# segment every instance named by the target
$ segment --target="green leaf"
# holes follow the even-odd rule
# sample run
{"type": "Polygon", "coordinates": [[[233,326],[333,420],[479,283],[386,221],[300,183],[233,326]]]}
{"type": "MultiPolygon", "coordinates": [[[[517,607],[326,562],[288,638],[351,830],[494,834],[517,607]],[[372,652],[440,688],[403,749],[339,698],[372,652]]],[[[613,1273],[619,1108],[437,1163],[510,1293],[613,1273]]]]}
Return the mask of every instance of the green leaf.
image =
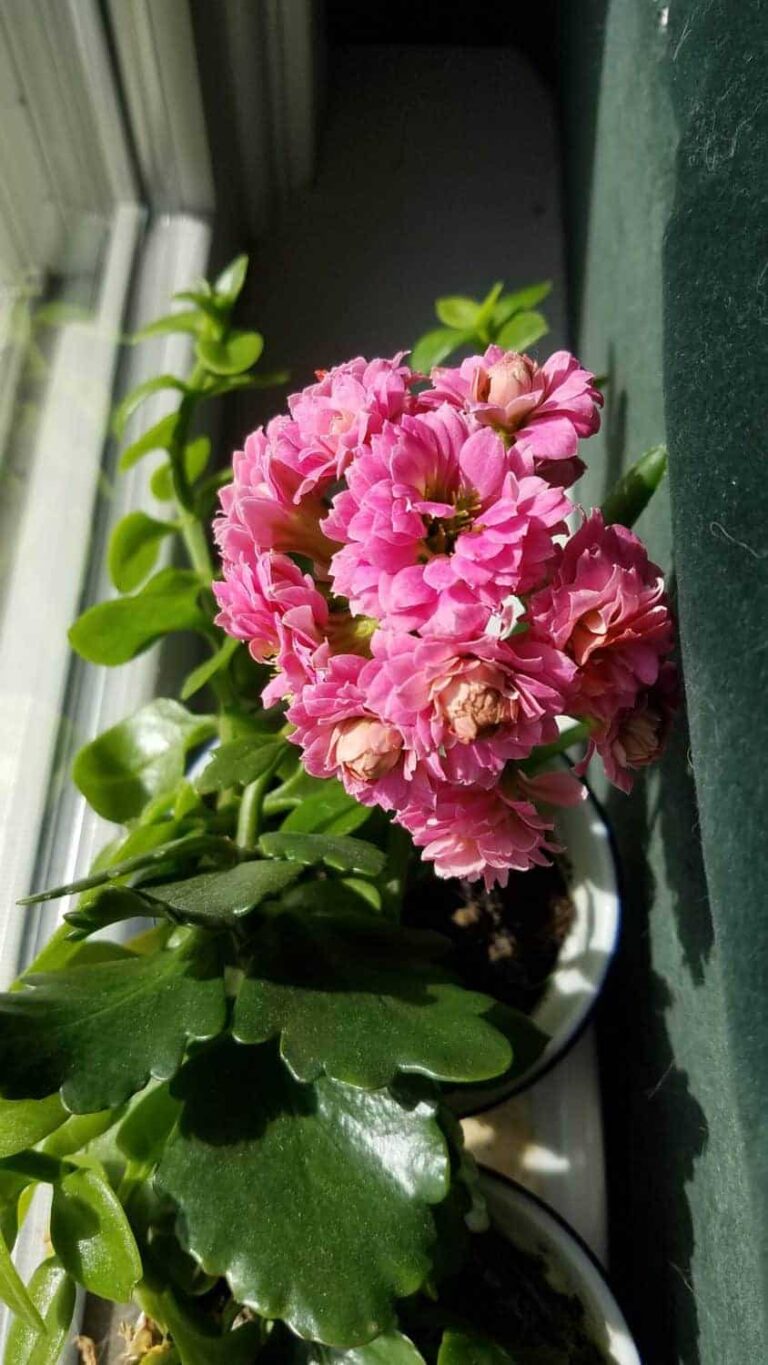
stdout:
{"type": "Polygon", "coordinates": [[[172,389],[184,395],[187,391],[187,386],[175,376],[168,374],[162,374],[143,381],[127,394],[115,409],[112,421],[113,431],[118,440],[122,439],[128,420],[143,402],[154,394],[164,390],[172,389]]]}
{"type": "Polygon", "coordinates": [[[173,300],[192,304],[220,327],[225,319],[227,311],[226,301],[213,295],[206,281],[202,281],[198,289],[179,291],[172,296],[173,300]]]}
{"type": "Polygon", "coordinates": [[[606,524],[616,523],[629,527],[634,524],[660,484],[667,469],[667,448],[662,444],[648,450],[624,473],[603,503],[602,512],[606,524]]]}
{"type": "Polygon", "coordinates": [[[160,317],[145,325],[133,335],[132,340],[136,343],[159,336],[176,333],[198,333],[204,324],[204,314],[196,310],[180,310],[160,317]]]}
{"type": "Polygon", "coordinates": [[[39,1311],[16,1269],[4,1238],[0,1236],[0,1298],[12,1311],[19,1318],[33,1330],[43,1330],[43,1321],[39,1311]]]}
{"type": "Polygon", "coordinates": [[[268,732],[245,739],[231,741],[218,747],[196,780],[196,788],[201,795],[234,787],[240,788],[246,786],[273,766],[286,746],[286,741],[268,732]]]}
{"type": "Polygon", "coordinates": [[[435,1232],[430,1206],[446,1198],[449,1180],[448,1152],[430,1101],[412,1099],[407,1106],[387,1091],[370,1093],[325,1079],[304,1087],[293,1080],[271,1046],[251,1048],[224,1039],[190,1059],[172,1087],[185,1103],[179,1127],[169,1142],[157,1173],[157,1185],[178,1204],[181,1241],[209,1274],[226,1275],[235,1298],[268,1318],[283,1318],[298,1334],[332,1345],[359,1345],[394,1326],[393,1300],[415,1292],[429,1275],[435,1232]]]}
{"type": "Polygon", "coordinates": [[[127,1159],[143,1166],[153,1166],[159,1161],[169,1136],[175,1125],[180,1111],[180,1102],[171,1096],[167,1083],[151,1087],[136,1100],[123,1120],[117,1133],[116,1140],[118,1148],[127,1159]]]}
{"type": "MultiPolygon", "coordinates": [[[[193,486],[208,466],[211,452],[211,441],[207,436],[201,436],[188,443],[184,451],[184,463],[187,480],[193,486]]],[[[161,501],[173,500],[174,490],[171,464],[167,462],[155,469],[150,478],[150,489],[154,497],[161,501]]]]}
{"type": "Polygon", "coordinates": [[[448,328],[462,330],[475,330],[477,317],[480,309],[480,305],[477,300],[464,296],[450,296],[437,299],[435,306],[435,311],[439,320],[448,328]]]}
{"type": "Polygon", "coordinates": [[[437,1365],[514,1365],[513,1357],[503,1348],[480,1336],[459,1331],[449,1330],[444,1333],[438,1356],[437,1365]]]}
{"type": "Polygon", "coordinates": [[[108,550],[108,567],[111,579],[117,589],[124,593],[133,591],[144,581],[156,563],[160,545],[165,538],[178,529],[173,524],[157,520],[140,511],[134,511],[123,517],[116,525],[111,533],[108,550]]]}
{"type": "Polygon", "coordinates": [[[260,357],[264,346],[264,339],[259,333],[233,331],[221,339],[205,336],[200,337],[196,346],[197,359],[212,373],[223,376],[238,375],[252,367],[260,357]]]}
{"type": "Polygon", "coordinates": [[[496,338],[496,343],[505,349],[517,352],[523,352],[548,333],[549,329],[548,323],[542,314],[534,311],[518,313],[502,326],[496,338]]]}
{"type": "MultiPolygon", "coordinates": [[[[183,1302],[168,1287],[161,1292],[143,1284],[140,1296],[143,1309],[170,1334],[179,1353],[181,1365],[252,1365],[259,1357],[259,1348],[263,1339],[263,1328],[260,1322],[246,1323],[232,1331],[217,1333],[208,1315],[187,1302],[183,1302]]],[[[163,1365],[163,1360],[158,1360],[158,1365],[163,1365]]]]}
{"type": "Polygon", "coordinates": [[[428,373],[432,367],[438,365],[460,347],[471,341],[474,335],[474,331],[458,331],[451,328],[441,328],[429,331],[419,338],[413,348],[410,359],[411,365],[415,371],[428,373]]]}
{"type": "Polygon", "coordinates": [[[549,295],[552,289],[552,281],[543,281],[514,292],[502,294],[493,310],[492,321],[494,327],[501,327],[513,314],[534,309],[536,305],[549,295]]]}
{"type": "Polygon", "coordinates": [[[8,1157],[33,1146],[66,1121],[67,1113],[56,1093],[41,1099],[0,1100],[0,1158],[8,1157]]]}
{"type": "Polygon", "coordinates": [[[210,717],[194,715],[172,699],[161,698],[144,706],[132,716],[112,727],[78,752],[73,765],[73,779],[94,810],[107,819],[122,823],[139,815],[148,800],[174,787],[183,778],[187,751],[214,735],[215,723],[210,717]]]}
{"type": "Polygon", "coordinates": [[[279,1037],[281,1056],[298,1081],[312,1081],[324,1073],[344,1083],[374,1090],[390,1084],[399,1071],[419,1073],[444,1082],[486,1081],[508,1070],[513,1055],[508,1041],[483,1018],[495,1003],[490,997],[465,989],[433,961],[446,945],[436,936],[410,931],[367,917],[354,920],[327,916],[300,918],[282,914],[264,924],[255,940],[253,961],[236,1000],[233,1027],[235,1037],[249,1045],[279,1037]]]}
{"type": "Polygon", "coordinates": [[[169,449],[173,439],[178,419],[178,412],[174,411],[162,418],[133,443],[125,448],[120,456],[118,467],[120,471],[125,472],[147,454],[157,449],[169,449]]]}
{"type": "Polygon", "coordinates": [[[122,1107],[82,1115],[70,1115],[65,1123],[46,1139],[41,1148],[45,1154],[61,1158],[67,1157],[84,1149],[108,1132],[119,1120],[124,1111],[122,1107]]]}
{"type": "Polygon", "coordinates": [[[249,259],[246,254],[240,254],[227,265],[217,278],[213,287],[214,293],[226,300],[229,304],[233,304],[241,293],[247,274],[249,259]]]}
{"type": "Polygon", "coordinates": [[[179,1067],[187,1040],[212,1038],[225,1026],[226,1006],[221,968],[214,948],[193,939],[177,949],[27,978],[26,989],[0,996],[0,1076],[8,1098],[40,1098],[59,1090],[65,1106],[73,1113],[90,1113],[118,1106],[147,1083],[150,1076],[167,1080],[179,1067]]]}
{"type": "Polygon", "coordinates": [[[56,1257],[51,1257],[38,1266],[29,1285],[30,1296],[42,1319],[41,1327],[35,1326],[17,1318],[9,1328],[3,1361],[3,1365],[59,1365],[67,1345],[75,1306],[76,1292],[74,1283],[56,1257]]]}
{"type": "Polygon", "coordinates": [[[76,932],[76,937],[84,937],[113,924],[147,916],[152,913],[146,901],[136,892],[125,886],[109,886],[87,900],[82,906],[66,913],[64,919],[76,932]]]}
{"type": "Polygon", "coordinates": [[[410,1339],[398,1331],[383,1334],[365,1345],[346,1350],[314,1345],[307,1346],[307,1365],[426,1365],[425,1359],[410,1339]]]}
{"type": "Polygon", "coordinates": [[[371,816],[371,808],[363,806],[347,793],[341,783],[333,778],[319,781],[320,789],[312,796],[304,800],[291,811],[283,822],[281,828],[283,832],[323,832],[333,834],[349,834],[364,824],[371,816]]]}
{"type": "Polygon", "coordinates": [[[143,894],[150,906],[170,907],[182,920],[208,927],[225,926],[230,925],[268,898],[277,896],[297,879],[302,868],[281,862],[261,860],[244,862],[226,871],[203,873],[185,880],[156,885],[146,889],[143,894]]]}
{"type": "MultiPolygon", "coordinates": [[[[203,856],[225,862],[235,861],[239,855],[236,845],[227,837],[201,834],[192,834],[176,839],[172,839],[110,866],[91,873],[77,881],[56,887],[19,900],[19,905],[31,905],[90,890],[140,871],[161,867],[171,860],[203,856]]],[[[157,830],[162,834],[163,826],[156,826],[157,830]]]]}
{"type": "Polygon", "coordinates": [[[484,338],[487,338],[487,330],[492,318],[495,307],[503,288],[503,282],[496,282],[480,304],[475,321],[474,330],[484,338]]]}
{"type": "Polygon", "coordinates": [[[83,1167],[69,1172],[53,1187],[50,1228],[51,1242],[62,1264],[74,1280],[90,1292],[117,1303],[127,1302],[142,1274],[141,1257],[123,1208],[99,1168],[83,1167]]]}
{"type": "Polygon", "coordinates": [[[111,666],[126,663],[148,648],[165,634],[176,631],[202,629],[208,624],[199,604],[201,580],[194,570],[167,568],[159,572],[135,595],[97,604],[82,614],[69,631],[69,639],[73,649],[89,662],[111,666]]]}
{"type": "Polygon", "coordinates": [[[205,660],[188,675],[181,689],[181,698],[184,702],[194,695],[222,670],[226,667],[239,647],[241,642],[233,638],[227,638],[217,651],[209,658],[205,660]]]}
{"type": "Polygon", "coordinates": [[[308,865],[322,863],[331,868],[345,872],[355,872],[369,876],[378,876],[383,869],[385,861],[384,854],[376,847],[363,841],[345,836],[274,831],[261,835],[260,848],[266,857],[282,858],[308,865]]]}

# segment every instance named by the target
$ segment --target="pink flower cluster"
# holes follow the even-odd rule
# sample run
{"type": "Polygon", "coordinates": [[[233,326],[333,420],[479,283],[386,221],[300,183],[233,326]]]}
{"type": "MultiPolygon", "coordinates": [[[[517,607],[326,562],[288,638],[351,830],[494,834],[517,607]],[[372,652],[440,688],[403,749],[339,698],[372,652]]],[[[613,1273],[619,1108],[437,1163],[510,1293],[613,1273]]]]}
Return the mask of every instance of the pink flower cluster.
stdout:
{"type": "Polygon", "coordinates": [[[492,346],[454,368],[435,368],[426,387],[400,356],[368,362],[361,357],[319,375],[318,382],[289,399],[289,411],[250,436],[234,461],[234,482],[223,490],[215,530],[225,577],[214,585],[221,626],[276,670],[263,695],[267,704],[284,698],[306,769],[318,777],[337,777],[356,799],[391,810],[441,875],[505,883],[509,871],[542,864],[552,850],[553,807],[581,800],[584,788],[574,776],[539,765],[541,747],[557,741],[559,717],[584,719],[611,780],[628,791],[631,771],[658,756],[674,703],[673,628],[661,574],[633,532],[575,508],[565,492],[583,468],[578,443],[598,429],[601,398],[592,376],[564,351],[543,363],[492,346]],[[582,525],[571,536],[566,519],[576,511],[582,525]]]}

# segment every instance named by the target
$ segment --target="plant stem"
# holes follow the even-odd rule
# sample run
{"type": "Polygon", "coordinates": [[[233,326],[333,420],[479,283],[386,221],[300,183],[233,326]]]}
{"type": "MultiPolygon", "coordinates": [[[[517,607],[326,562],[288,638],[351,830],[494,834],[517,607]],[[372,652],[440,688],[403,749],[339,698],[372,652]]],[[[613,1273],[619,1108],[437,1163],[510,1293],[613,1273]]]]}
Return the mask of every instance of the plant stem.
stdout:
{"type": "Polygon", "coordinates": [[[576,723],[562,732],[557,740],[549,744],[540,746],[536,748],[530,758],[524,761],[520,766],[529,774],[533,773],[546,764],[550,759],[563,753],[575,744],[589,739],[592,729],[590,722],[587,720],[576,723]]]}
{"type": "Polygon", "coordinates": [[[192,512],[183,510],[180,519],[180,530],[192,567],[198,572],[205,583],[209,584],[213,576],[213,566],[205,533],[201,523],[192,512]]]}
{"type": "Polygon", "coordinates": [[[242,848],[248,849],[254,846],[259,832],[263,811],[263,804],[267,785],[272,773],[266,773],[261,775],[245,787],[241,800],[237,823],[236,842],[242,848]]]}

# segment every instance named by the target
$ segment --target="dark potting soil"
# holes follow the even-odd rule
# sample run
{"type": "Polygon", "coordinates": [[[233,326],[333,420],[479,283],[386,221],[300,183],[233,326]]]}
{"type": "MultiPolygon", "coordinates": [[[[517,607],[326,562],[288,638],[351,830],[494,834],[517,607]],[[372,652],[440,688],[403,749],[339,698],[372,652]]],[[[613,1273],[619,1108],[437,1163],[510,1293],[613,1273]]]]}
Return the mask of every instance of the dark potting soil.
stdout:
{"type": "Polygon", "coordinates": [[[583,1305],[577,1296],[558,1291],[547,1281],[544,1260],[522,1251],[496,1231],[471,1237],[468,1257],[460,1272],[442,1283],[437,1306],[421,1298],[412,1301],[400,1321],[428,1362],[435,1360],[444,1326],[479,1333],[506,1348],[516,1365],[606,1365],[606,1356],[589,1335],[583,1305]]]}
{"type": "Polygon", "coordinates": [[[575,911],[562,865],[555,861],[551,866],[510,874],[507,887],[487,892],[481,883],[420,877],[408,889],[404,902],[404,924],[436,931],[448,937],[453,945],[451,964],[465,984],[530,1014],[542,995],[562,945],[574,921],[575,911]]]}

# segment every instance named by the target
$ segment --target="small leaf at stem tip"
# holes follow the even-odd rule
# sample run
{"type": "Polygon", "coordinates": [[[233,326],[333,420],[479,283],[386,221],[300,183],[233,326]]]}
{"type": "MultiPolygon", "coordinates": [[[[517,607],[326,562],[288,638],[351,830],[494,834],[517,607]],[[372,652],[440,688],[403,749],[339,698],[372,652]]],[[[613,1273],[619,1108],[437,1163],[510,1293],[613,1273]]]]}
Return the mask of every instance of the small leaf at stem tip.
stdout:
{"type": "Polygon", "coordinates": [[[143,382],[130,391],[117,406],[114,412],[112,421],[113,431],[117,439],[122,439],[128,421],[135,411],[147,398],[162,390],[173,389],[184,395],[187,391],[187,385],[177,377],[169,374],[161,374],[143,382]]]}
{"type": "Polygon", "coordinates": [[[214,677],[227,666],[240,645],[240,641],[229,637],[210,658],[205,660],[188,675],[181,688],[181,698],[184,702],[194,695],[214,677]]]}
{"type": "Polygon", "coordinates": [[[114,585],[123,594],[137,589],[154,567],[162,540],[177,531],[176,525],[157,520],[140,511],[134,511],[123,517],[112,530],[108,550],[108,569],[114,585]]]}
{"type": "Polygon", "coordinates": [[[427,332],[415,344],[411,353],[410,364],[415,371],[426,373],[446,359],[455,351],[472,340],[475,334],[472,330],[459,331],[449,328],[440,328],[427,332]]]}
{"type": "Polygon", "coordinates": [[[322,863],[335,870],[358,873],[369,876],[380,875],[385,863],[385,856],[382,851],[370,843],[347,836],[273,831],[261,835],[260,847],[266,857],[283,858],[309,865],[322,863]]]}
{"type": "Polygon", "coordinates": [[[85,611],[70,628],[68,638],[74,650],[90,663],[114,666],[128,662],[168,633],[185,630],[203,630],[209,623],[199,603],[201,584],[200,574],[190,569],[167,568],[158,572],[134,595],[99,603],[85,611]]]}
{"type": "Polygon", "coordinates": [[[552,287],[552,281],[543,281],[539,283],[525,287],[515,292],[502,294],[494,308],[491,321],[494,327],[498,328],[516,313],[533,309],[551,293],[552,287]]]}
{"type": "Polygon", "coordinates": [[[212,373],[223,376],[238,375],[250,369],[256,362],[263,351],[264,341],[260,334],[253,332],[238,332],[234,331],[221,339],[203,336],[198,341],[196,347],[197,359],[212,373]]]}
{"type": "Polygon", "coordinates": [[[500,330],[496,338],[496,344],[508,350],[523,352],[548,333],[549,329],[548,323],[541,313],[533,311],[516,313],[500,330]]]}
{"type": "Polygon", "coordinates": [[[435,306],[435,312],[440,322],[451,329],[468,330],[474,330],[480,306],[477,300],[464,296],[450,296],[437,299],[435,306]]]}
{"type": "Polygon", "coordinates": [[[134,465],[147,454],[156,450],[170,448],[178,420],[178,413],[175,411],[163,417],[134,442],[123,450],[118,463],[118,467],[121,472],[125,472],[134,465]]]}
{"type": "Polygon", "coordinates": [[[66,1347],[74,1311],[76,1295],[75,1285],[57,1258],[51,1257],[38,1266],[29,1284],[30,1297],[42,1320],[38,1327],[17,1317],[8,1330],[3,1365],[59,1365],[66,1347]]]}
{"type": "Polygon", "coordinates": [[[158,318],[147,324],[137,331],[131,339],[136,344],[148,339],[174,333],[197,333],[205,323],[205,318],[202,311],[190,310],[182,310],[158,318]]]}
{"type": "Polygon", "coordinates": [[[249,262],[249,257],[245,254],[240,254],[222,270],[215,282],[213,288],[214,294],[226,300],[231,306],[239,296],[246,280],[249,262]]]}
{"type": "Polygon", "coordinates": [[[603,517],[606,524],[618,523],[627,527],[633,526],[659,486],[667,470],[667,449],[665,445],[658,445],[645,452],[622,476],[602,504],[603,517]]]}
{"type": "Polygon", "coordinates": [[[73,765],[73,779],[94,810],[105,818],[122,823],[139,815],[148,800],[175,787],[183,778],[187,751],[215,735],[216,723],[212,717],[194,715],[179,703],[167,698],[160,698],[142,707],[132,716],[112,727],[78,752],[73,765]]]}
{"type": "Polygon", "coordinates": [[[268,732],[229,742],[215,749],[196,781],[196,788],[199,793],[205,794],[234,787],[241,788],[246,786],[271,768],[278,760],[287,745],[287,741],[268,732]]]}

